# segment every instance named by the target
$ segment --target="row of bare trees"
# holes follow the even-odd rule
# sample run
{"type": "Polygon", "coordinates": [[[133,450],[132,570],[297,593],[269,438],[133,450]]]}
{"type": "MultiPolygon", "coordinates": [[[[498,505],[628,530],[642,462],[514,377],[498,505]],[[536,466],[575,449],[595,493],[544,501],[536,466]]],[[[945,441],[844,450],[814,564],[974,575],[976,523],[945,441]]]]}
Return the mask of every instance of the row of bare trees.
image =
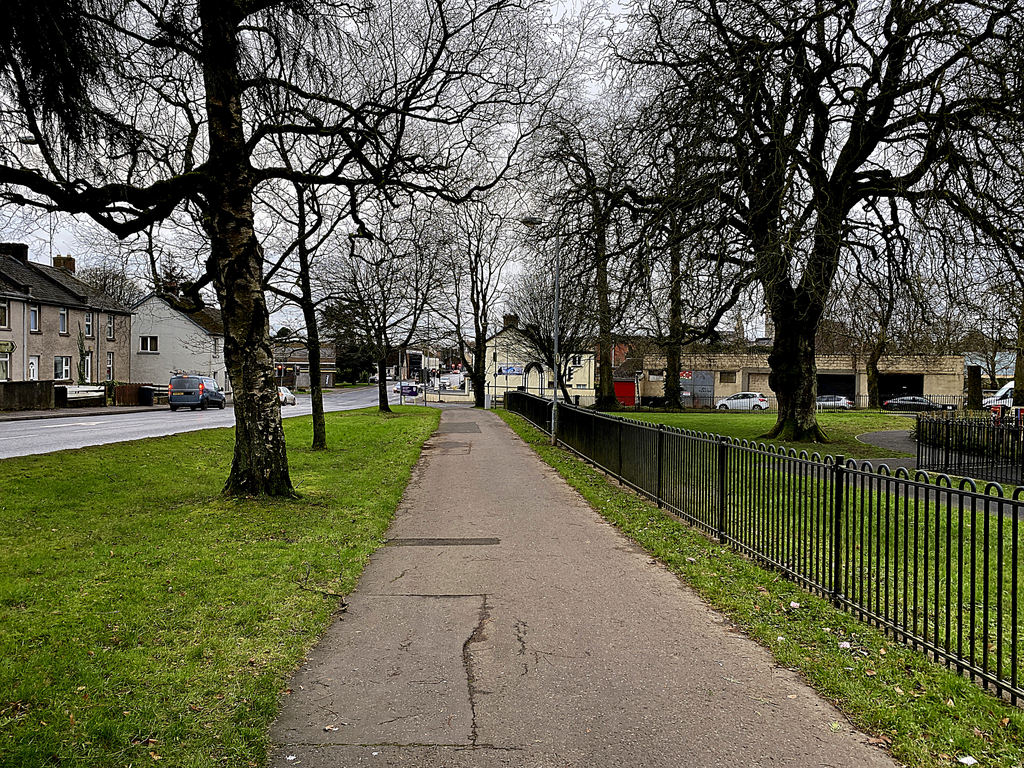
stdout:
{"type": "MultiPolygon", "coordinates": [[[[205,240],[205,258],[184,291],[183,304],[202,305],[204,286],[211,286],[224,316],[226,365],[235,390],[236,438],[227,494],[293,494],[276,396],[265,290],[285,267],[270,266],[259,237],[261,200],[290,195],[300,276],[321,232],[314,189],[340,193],[347,201],[355,235],[377,244],[382,240],[360,224],[359,204],[368,197],[396,207],[409,198],[465,199],[501,179],[518,144],[530,133],[556,89],[557,72],[541,3],[470,0],[359,4],[329,0],[190,0],[161,4],[104,0],[13,0],[0,14],[0,201],[85,216],[121,238],[140,236],[175,218],[194,222],[205,240]]],[[[310,292],[302,277],[284,291],[308,303],[310,292]]]]}

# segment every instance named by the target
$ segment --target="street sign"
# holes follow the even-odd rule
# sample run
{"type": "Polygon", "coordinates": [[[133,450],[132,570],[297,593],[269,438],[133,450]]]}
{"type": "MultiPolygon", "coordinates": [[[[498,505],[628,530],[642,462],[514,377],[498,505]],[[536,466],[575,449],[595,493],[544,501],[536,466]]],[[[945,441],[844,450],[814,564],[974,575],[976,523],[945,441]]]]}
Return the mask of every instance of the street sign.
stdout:
{"type": "Polygon", "coordinates": [[[401,396],[414,397],[418,396],[419,392],[417,385],[401,385],[401,396]]]}
{"type": "Polygon", "coordinates": [[[5,340],[0,342],[0,353],[13,353],[16,348],[15,342],[5,340]]]}
{"type": "Polygon", "coordinates": [[[523,375],[523,365],[506,365],[498,367],[498,375],[504,375],[508,376],[512,375],[521,376],[523,375]]]}
{"type": "Polygon", "coordinates": [[[692,380],[693,376],[693,370],[686,370],[682,371],[681,370],[679,375],[680,379],[692,380]]]}

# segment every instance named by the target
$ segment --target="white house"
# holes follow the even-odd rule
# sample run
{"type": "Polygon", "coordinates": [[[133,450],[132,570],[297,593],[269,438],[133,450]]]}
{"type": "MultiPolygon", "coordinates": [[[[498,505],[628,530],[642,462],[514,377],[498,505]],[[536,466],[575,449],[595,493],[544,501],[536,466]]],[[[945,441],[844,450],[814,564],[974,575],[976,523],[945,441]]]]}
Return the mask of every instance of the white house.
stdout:
{"type": "Polygon", "coordinates": [[[164,384],[173,374],[186,373],[209,376],[215,379],[230,393],[223,350],[224,334],[219,311],[207,307],[196,314],[187,314],[173,307],[165,300],[152,292],[133,307],[132,336],[132,380],[141,383],[164,384]]]}

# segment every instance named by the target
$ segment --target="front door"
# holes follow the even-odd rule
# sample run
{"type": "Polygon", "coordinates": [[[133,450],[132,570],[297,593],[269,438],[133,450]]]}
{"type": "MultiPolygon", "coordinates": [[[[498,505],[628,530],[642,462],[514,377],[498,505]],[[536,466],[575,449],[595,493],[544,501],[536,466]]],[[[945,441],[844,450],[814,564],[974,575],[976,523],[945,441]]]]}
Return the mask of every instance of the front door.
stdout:
{"type": "Polygon", "coordinates": [[[38,380],[39,370],[39,365],[40,357],[36,355],[34,356],[30,356],[28,362],[28,379],[34,381],[38,380]]]}

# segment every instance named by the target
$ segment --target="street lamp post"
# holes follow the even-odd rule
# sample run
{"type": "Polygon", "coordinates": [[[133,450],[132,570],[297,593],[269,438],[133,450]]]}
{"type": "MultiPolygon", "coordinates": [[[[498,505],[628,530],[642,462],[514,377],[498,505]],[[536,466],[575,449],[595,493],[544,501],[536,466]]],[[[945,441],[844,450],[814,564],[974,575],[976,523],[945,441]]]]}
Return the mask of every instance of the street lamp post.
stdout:
{"type": "MultiPolygon", "coordinates": [[[[554,221],[554,297],[553,320],[553,385],[550,436],[551,445],[557,445],[558,413],[558,392],[560,380],[559,329],[560,281],[560,236],[558,230],[560,219],[560,212],[554,221]]],[[[538,226],[544,223],[543,219],[533,216],[525,216],[520,221],[525,225],[531,227],[538,226]]]]}

